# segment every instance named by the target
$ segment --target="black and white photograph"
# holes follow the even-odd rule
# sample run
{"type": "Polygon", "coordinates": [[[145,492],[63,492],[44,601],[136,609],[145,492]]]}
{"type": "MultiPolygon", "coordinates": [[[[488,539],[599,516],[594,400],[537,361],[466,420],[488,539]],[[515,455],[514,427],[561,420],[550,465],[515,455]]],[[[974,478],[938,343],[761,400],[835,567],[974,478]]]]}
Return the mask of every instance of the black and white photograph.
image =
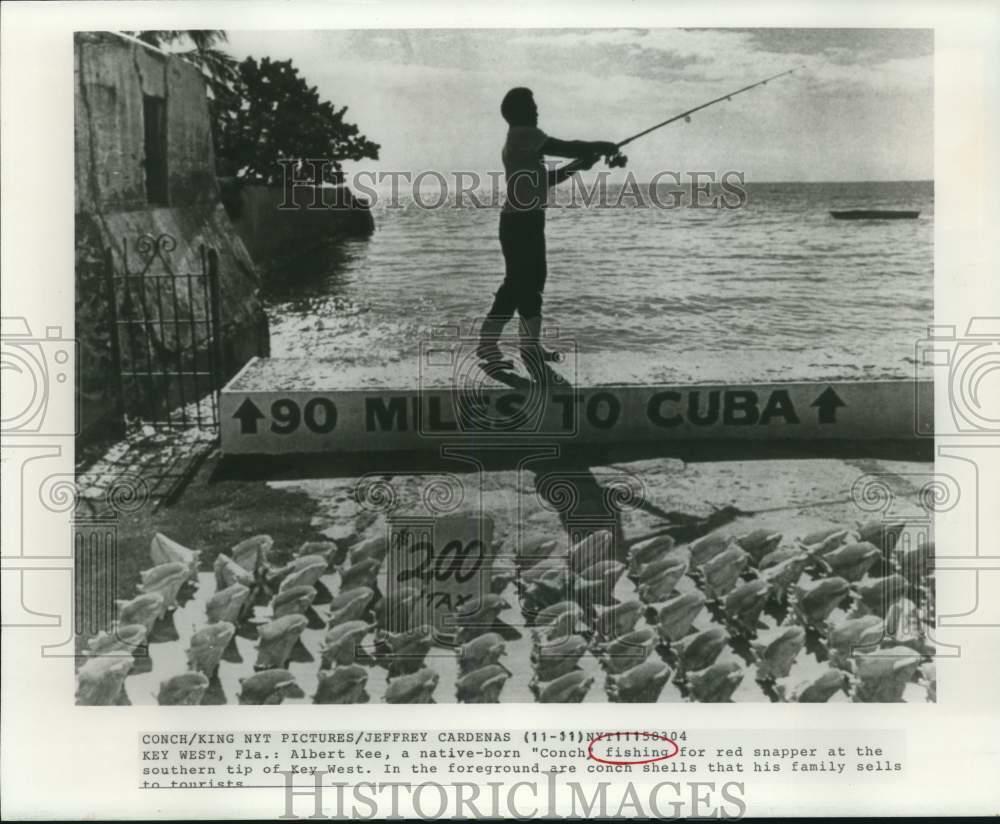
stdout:
{"type": "Polygon", "coordinates": [[[1000,189],[1000,10],[988,3],[878,0],[784,4],[538,2],[471,6],[450,1],[0,2],[2,533],[1,816],[6,820],[375,819],[642,819],[995,814],[1000,563],[1000,290],[1000,189]]]}
{"type": "Polygon", "coordinates": [[[922,332],[933,320],[933,31],[909,29],[423,30],[302,32],[180,31],[79,32],[75,37],[76,316],[81,355],[80,505],[98,515],[126,479],[132,511],[119,516],[113,608],[80,610],[96,621],[80,641],[79,704],[627,702],[934,702],[932,551],[930,378],[915,358],[922,332]]]}

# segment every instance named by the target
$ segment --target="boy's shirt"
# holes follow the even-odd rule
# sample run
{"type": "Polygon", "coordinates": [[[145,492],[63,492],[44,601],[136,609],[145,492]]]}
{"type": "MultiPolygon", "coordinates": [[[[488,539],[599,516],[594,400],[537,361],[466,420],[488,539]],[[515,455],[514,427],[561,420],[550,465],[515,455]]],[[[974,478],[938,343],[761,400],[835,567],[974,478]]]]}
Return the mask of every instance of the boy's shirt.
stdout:
{"type": "Polygon", "coordinates": [[[504,212],[521,211],[532,211],[544,208],[547,202],[546,171],[541,150],[547,138],[546,134],[537,127],[527,126],[511,126],[502,151],[502,157],[506,178],[506,198],[503,208],[504,212]]]}

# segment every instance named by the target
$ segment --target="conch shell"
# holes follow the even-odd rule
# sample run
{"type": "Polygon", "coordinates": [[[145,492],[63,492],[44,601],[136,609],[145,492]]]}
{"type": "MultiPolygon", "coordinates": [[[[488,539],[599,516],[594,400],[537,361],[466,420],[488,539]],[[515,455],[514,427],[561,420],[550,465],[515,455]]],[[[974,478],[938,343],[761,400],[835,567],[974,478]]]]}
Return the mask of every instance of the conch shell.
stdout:
{"type": "Polygon", "coordinates": [[[137,649],[145,645],[147,636],[146,627],[142,624],[133,624],[123,625],[119,624],[114,626],[110,633],[102,631],[88,641],[88,656],[107,656],[124,654],[135,657],[137,649]]]}
{"type": "Polygon", "coordinates": [[[209,678],[200,672],[188,672],[169,678],[161,683],[157,697],[157,701],[160,706],[195,706],[200,704],[209,686],[209,678]]]}
{"type": "Polygon", "coordinates": [[[383,535],[379,535],[362,541],[354,545],[349,551],[349,555],[351,566],[366,560],[375,560],[380,566],[387,555],[388,547],[387,538],[383,535]]]}
{"type": "Polygon", "coordinates": [[[769,596],[771,589],[770,585],[764,580],[756,579],[741,584],[731,591],[725,600],[725,612],[729,619],[740,626],[752,632],[756,631],[760,614],[769,596]]]}
{"type": "Polygon", "coordinates": [[[253,588],[255,581],[254,575],[224,553],[219,553],[213,564],[217,590],[223,590],[237,583],[249,589],[253,588]]]}
{"type": "Polygon", "coordinates": [[[651,629],[647,627],[635,630],[610,642],[606,647],[600,659],[603,667],[610,673],[619,673],[636,666],[644,661],[649,657],[656,639],[656,633],[651,629]]]}
{"type": "Polygon", "coordinates": [[[209,623],[223,622],[238,623],[246,607],[251,591],[246,585],[236,583],[230,586],[220,590],[213,594],[206,605],[206,615],[209,623]]]}
{"type": "Polygon", "coordinates": [[[696,590],[677,596],[665,602],[659,609],[657,620],[657,628],[662,639],[673,643],[678,641],[686,635],[690,629],[694,620],[701,613],[705,606],[706,599],[699,591],[696,590]]]}
{"type": "Polygon", "coordinates": [[[732,537],[719,534],[709,534],[690,545],[690,564],[696,568],[702,566],[714,557],[728,548],[733,542],[732,537]]]}
{"type": "Polygon", "coordinates": [[[921,583],[933,572],[931,566],[935,556],[935,547],[933,542],[923,541],[907,542],[905,546],[897,545],[894,559],[897,568],[902,575],[912,583],[921,583]]]}
{"type": "Polygon", "coordinates": [[[459,665],[459,672],[463,675],[492,664],[497,664],[499,660],[506,652],[506,646],[501,636],[493,632],[488,632],[459,647],[456,651],[459,665]]]}
{"type": "Polygon", "coordinates": [[[664,535],[651,538],[634,545],[629,549],[628,558],[629,576],[633,578],[637,577],[645,565],[659,560],[667,555],[675,547],[675,541],[670,535],[664,535]]]}
{"type": "Polygon", "coordinates": [[[279,591],[302,586],[314,587],[321,576],[327,572],[327,562],[324,557],[317,555],[307,555],[296,558],[292,561],[279,573],[281,580],[279,591]]]}
{"type": "Polygon", "coordinates": [[[869,651],[872,646],[876,646],[885,638],[885,629],[882,619],[872,614],[862,617],[846,620],[835,625],[828,634],[827,641],[831,656],[831,662],[838,666],[844,664],[857,653],[869,651]]]}
{"type": "Polygon", "coordinates": [[[830,525],[830,526],[816,530],[799,539],[800,543],[810,547],[813,551],[818,545],[838,535],[841,541],[845,540],[849,532],[840,526],[836,525],[830,525]]]}
{"type": "MultiPolygon", "coordinates": [[[[546,561],[528,571],[531,576],[523,575],[520,587],[520,598],[522,611],[527,614],[538,612],[573,597],[578,578],[561,567],[547,568],[546,561]]],[[[585,591],[587,582],[584,581],[584,597],[586,597],[585,591]]],[[[597,592],[598,598],[603,593],[597,592]]]]}
{"type": "Polygon", "coordinates": [[[921,656],[906,646],[898,646],[861,655],[855,656],[857,681],[853,698],[857,702],[868,702],[885,703],[901,701],[906,686],[912,679],[920,664],[921,656]]]}
{"type": "Polygon", "coordinates": [[[721,598],[730,592],[747,566],[750,558],[749,554],[738,546],[734,545],[714,556],[701,567],[705,580],[706,589],[710,596],[721,598]]]}
{"type": "Polygon", "coordinates": [[[549,640],[560,637],[586,631],[588,626],[584,619],[586,614],[580,605],[571,601],[560,601],[541,610],[535,615],[535,633],[537,638],[549,640]]]}
{"type": "Polygon", "coordinates": [[[238,697],[239,704],[246,705],[274,705],[281,704],[286,697],[293,698],[299,698],[304,697],[304,693],[297,683],[294,676],[286,669],[276,668],[258,672],[244,679],[240,679],[241,691],[238,697]]]}
{"type": "Polygon", "coordinates": [[[389,684],[385,694],[385,701],[392,704],[409,703],[423,704],[435,703],[432,696],[438,684],[439,674],[428,668],[424,668],[415,673],[401,676],[392,680],[389,684]]]}
{"type": "Polygon", "coordinates": [[[339,569],[340,579],[340,590],[344,591],[360,587],[365,587],[374,590],[376,585],[377,576],[381,566],[380,562],[373,558],[366,558],[354,564],[339,569]]]}
{"type": "Polygon", "coordinates": [[[235,634],[235,626],[228,622],[216,622],[203,627],[192,635],[187,653],[188,666],[192,670],[202,673],[210,678],[217,673],[222,654],[231,641],[235,634]]]}
{"type": "Polygon", "coordinates": [[[805,629],[799,626],[781,626],[759,634],[752,646],[758,658],[757,671],[757,680],[762,681],[787,677],[798,654],[804,646],[806,636],[805,629]]]}
{"type": "Polygon", "coordinates": [[[154,564],[162,564],[176,562],[185,564],[190,571],[189,578],[197,583],[199,562],[201,552],[192,550],[174,541],[161,533],[156,533],[151,541],[150,552],[151,559],[154,564]]]}
{"type": "Polygon", "coordinates": [[[679,653],[678,663],[684,671],[695,671],[705,669],[715,661],[730,640],[729,635],[723,628],[715,626],[689,636],[676,643],[679,653]]]}
{"type": "Polygon", "coordinates": [[[376,627],[360,619],[330,626],[327,631],[321,648],[322,658],[322,668],[329,669],[335,664],[343,666],[356,663],[357,650],[363,638],[376,627]]]}
{"type": "Polygon", "coordinates": [[[760,528],[753,531],[736,539],[736,543],[749,554],[755,563],[776,549],[781,542],[783,537],[782,533],[775,533],[766,529],[760,528]]]}
{"type": "MultiPolygon", "coordinates": [[[[375,607],[376,619],[380,628],[391,631],[402,631],[411,628],[415,614],[421,605],[421,592],[414,587],[407,585],[392,588],[387,596],[381,599],[375,607]]],[[[374,592],[371,588],[358,586],[352,589],[343,589],[340,595],[331,603],[331,607],[338,602],[339,597],[345,596],[347,592],[355,592],[362,590],[374,592]]],[[[334,620],[332,610],[330,624],[347,622],[341,618],[334,620]]]]}
{"type": "Polygon", "coordinates": [[[332,670],[320,670],[318,677],[317,691],[314,697],[314,704],[343,704],[366,703],[370,697],[365,689],[368,678],[368,670],[364,667],[355,664],[342,667],[337,667],[332,670]]]}
{"type": "Polygon", "coordinates": [[[845,545],[824,555],[822,559],[830,568],[834,574],[850,582],[855,582],[861,579],[871,567],[882,556],[877,547],[870,543],[864,542],[859,542],[845,545]]]}
{"type": "Polygon", "coordinates": [[[575,588],[577,597],[580,602],[589,605],[600,605],[605,606],[615,603],[614,590],[617,582],[625,571],[625,565],[611,560],[596,563],[581,572],[577,578],[575,588]]]}
{"type": "Polygon", "coordinates": [[[291,614],[304,614],[308,611],[316,597],[317,591],[313,586],[303,585],[280,589],[277,595],[272,599],[272,617],[276,619],[291,614]]]}
{"type": "Polygon", "coordinates": [[[146,628],[148,634],[152,629],[158,617],[165,614],[165,600],[161,592],[152,592],[148,594],[140,595],[128,601],[116,601],[117,611],[117,621],[120,625],[141,624],[146,628]]]}
{"type": "Polygon", "coordinates": [[[697,672],[689,673],[688,680],[691,696],[696,702],[711,703],[722,703],[731,701],[733,694],[742,682],[745,676],[745,671],[738,661],[731,659],[718,661],[705,669],[697,672]]]}
{"type": "MultiPolygon", "coordinates": [[[[310,555],[316,555],[322,557],[326,560],[328,565],[327,569],[332,573],[337,565],[343,562],[343,558],[346,554],[346,550],[341,550],[337,543],[330,541],[316,541],[314,542],[305,542],[295,553],[296,557],[300,557],[310,555]]],[[[276,564],[276,566],[281,566],[285,564],[276,564]]]]}
{"type": "Polygon", "coordinates": [[[600,562],[613,560],[613,536],[609,530],[600,530],[589,535],[574,545],[569,550],[568,565],[571,572],[578,574],[600,562]]]}
{"type": "Polygon", "coordinates": [[[900,645],[911,646],[918,645],[921,641],[923,630],[919,612],[917,606],[907,598],[902,598],[897,601],[886,611],[885,626],[888,635],[900,645]]]}
{"type": "Polygon", "coordinates": [[[499,703],[499,695],[504,685],[511,674],[505,667],[497,664],[490,664],[475,670],[460,677],[456,682],[456,693],[458,701],[462,703],[499,703]]]}
{"type": "Polygon", "coordinates": [[[926,689],[926,700],[929,702],[935,702],[937,698],[936,691],[936,668],[935,664],[928,662],[919,667],[921,679],[926,689]]]}
{"type": "Polygon", "coordinates": [[[177,607],[177,596],[181,587],[189,578],[190,570],[186,565],[178,562],[171,562],[155,566],[139,573],[141,581],[137,588],[143,594],[159,593],[163,598],[163,603],[158,617],[162,618],[167,611],[177,607]]]}
{"type": "Polygon", "coordinates": [[[240,542],[231,549],[229,555],[234,562],[239,565],[252,576],[256,576],[258,570],[262,569],[265,558],[273,551],[274,540],[268,535],[257,535],[240,542]]]}
{"type": "Polygon", "coordinates": [[[581,703],[593,685],[594,679],[581,670],[574,670],[548,683],[541,691],[539,695],[539,703],[581,703]]]}
{"type": "Polygon", "coordinates": [[[689,568],[687,553],[677,552],[666,556],[643,567],[637,579],[639,599],[644,603],[649,604],[666,600],[670,597],[681,578],[685,575],[689,568]]]}
{"type": "Polygon", "coordinates": [[[790,693],[789,700],[801,703],[825,703],[835,694],[846,687],[849,681],[847,674],[841,670],[832,668],[827,670],[815,678],[798,684],[790,693]]]}
{"type": "Polygon", "coordinates": [[[798,582],[810,560],[810,555],[800,550],[788,548],[775,551],[762,560],[759,567],[761,578],[768,583],[780,601],[784,600],[787,589],[798,582]]]}
{"type": "Polygon", "coordinates": [[[402,633],[385,633],[383,637],[388,648],[387,656],[389,676],[392,677],[417,671],[423,667],[425,657],[430,650],[433,642],[432,631],[430,625],[423,625],[402,633]]]}
{"type": "Polygon", "coordinates": [[[899,538],[905,527],[905,523],[888,524],[878,519],[859,525],[857,532],[859,541],[872,543],[888,556],[891,554],[899,538]]]}
{"type": "Polygon", "coordinates": [[[455,617],[459,629],[456,635],[457,643],[462,644],[486,632],[490,632],[496,623],[499,613],[510,608],[510,604],[501,596],[490,593],[477,599],[473,605],[474,609],[457,613],[455,617]]]}
{"type": "Polygon", "coordinates": [[[669,667],[658,659],[651,658],[619,673],[608,675],[606,689],[610,701],[620,703],[651,703],[656,702],[670,675],[669,667]]]}
{"type": "Polygon", "coordinates": [[[830,577],[811,582],[799,584],[794,590],[796,597],[796,609],[799,615],[805,623],[816,626],[821,626],[832,612],[850,591],[848,582],[839,577],[830,577]]]}
{"type": "Polygon", "coordinates": [[[374,596],[374,591],[366,587],[358,587],[353,589],[343,591],[336,595],[328,606],[329,612],[329,626],[363,618],[374,596]]]}
{"type": "Polygon", "coordinates": [[[808,535],[800,542],[812,556],[822,557],[842,546],[850,539],[850,531],[838,528],[808,535]]]}
{"type": "Polygon", "coordinates": [[[877,578],[867,578],[858,583],[856,587],[860,600],[860,605],[867,609],[880,615],[884,615],[892,604],[909,592],[911,586],[904,577],[898,574],[893,574],[888,576],[877,578]]]}
{"type": "Polygon", "coordinates": [[[559,543],[556,539],[536,538],[525,543],[517,550],[516,561],[518,567],[523,569],[532,567],[556,553],[559,548],[559,543]]]}
{"type": "Polygon", "coordinates": [[[601,610],[597,616],[596,627],[602,638],[609,640],[622,636],[631,632],[641,616],[644,608],[643,604],[637,600],[632,600],[601,610]]]}
{"type": "Polygon", "coordinates": [[[537,680],[545,682],[553,680],[575,669],[579,660],[587,649],[587,641],[578,635],[567,635],[534,647],[531,654],[531,660],[537,680]]]}
{"type": "Polygon", "coordinates": [[[77,674],[76,704],[84,706],[109,706],[128,702],[123,690],[125,679],[133,665],[133,657],[126,655],[116,655],[114,656],[100,656],[88,658],[77,674]]]}
{"type": "Polygon", "coordinates": [[[256,669],[283,668],[288,661],[293,647],[306,627],[308,622],[305,616],[297,614],[289,614],[258,627],[258,636],[259,640],[256,669]]]}

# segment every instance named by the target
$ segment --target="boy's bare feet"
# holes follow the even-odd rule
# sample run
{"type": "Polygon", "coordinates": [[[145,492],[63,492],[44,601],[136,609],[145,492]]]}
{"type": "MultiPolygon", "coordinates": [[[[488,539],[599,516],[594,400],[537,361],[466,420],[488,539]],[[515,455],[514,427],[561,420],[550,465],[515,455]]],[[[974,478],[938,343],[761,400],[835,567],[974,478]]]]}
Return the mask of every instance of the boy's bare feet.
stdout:
{"type": "Polygon", "coordinates": [[[513,362],[504,356],[504,354],[497,344],[493,342],[483,341],[477,347],[475,353],[484,367],[497,370],[512,370],[514,366],[513,362]]]}

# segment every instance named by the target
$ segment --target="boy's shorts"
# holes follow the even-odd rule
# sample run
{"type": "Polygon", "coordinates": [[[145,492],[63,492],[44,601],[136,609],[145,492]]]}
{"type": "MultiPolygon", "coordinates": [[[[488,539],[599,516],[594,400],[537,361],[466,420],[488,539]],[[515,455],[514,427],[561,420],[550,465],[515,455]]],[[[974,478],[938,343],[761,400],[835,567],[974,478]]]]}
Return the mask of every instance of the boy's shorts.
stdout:
{"type": "Polygon", "coordinates": [[[505,261],[505,279],[497,292],[490,316],[510,317],[515,310],[523,318],[531,318],[540,315],[547,272],[545,240],[545,213],[543,209],[501,212],[499,232],[500,241],[505,261]]]}

